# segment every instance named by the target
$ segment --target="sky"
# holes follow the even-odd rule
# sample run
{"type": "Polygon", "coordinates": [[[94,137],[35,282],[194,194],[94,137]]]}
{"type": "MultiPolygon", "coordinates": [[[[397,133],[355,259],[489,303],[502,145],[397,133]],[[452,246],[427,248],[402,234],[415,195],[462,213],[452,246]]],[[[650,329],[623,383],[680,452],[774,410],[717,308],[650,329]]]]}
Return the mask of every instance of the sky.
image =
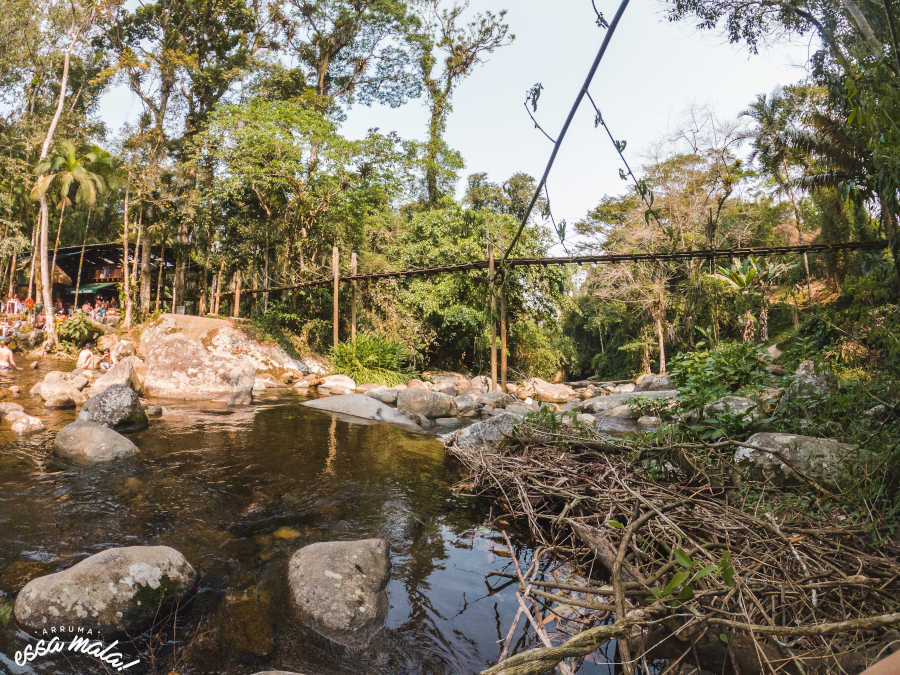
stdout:
{"type": "MultiPolygon", "coordinates": [[[[722,119],[735,119],[757,95],[803,79],[811,45],[804,40],[771,44],[753,56],[741,45],[729,45],[721,32],[697,30],[691,23],[668,23],[662,0],[631,0],[590,88],[616,138],[627,140],[626,155],[636,172],[660,143],[682,128],[691,108],[707,108],[722,119]]],[[[522,105],[527,90],[538,81],[544,86],[537,117],[550,134],[556,136],[605,34],[595,25],[590,0],[471,0],[472,11],[508,9],[506,18],[516,39],[490,56],[456,91],[446,134],[448,144],[461,152],[466,163],[459,185],[469,173],[486,171],[492,181],[501,182],[519,170],[539,177],[553,147],[533,126],[522,105]]],[[[618,175],[620,163],[607,136],[593,126],[594,115],[586,100],[565,139],[548,183],[554,216],[575,223],[606,195],[622,193],[624,186],[618,175]]],[[[403,138],[425,138],[427,115],[424,99],[399,108],[355,106],[349,112],[342,133],[352,138],[363,137],[370,128],[398,132],[403,138]]],[[[120,88],[105,97],[100,112],[112,131],[139,113],[141,105],[120,88]]],[[[618,4],[617,0],[596,0],[598,8],[611,20],[618,4]]]]}

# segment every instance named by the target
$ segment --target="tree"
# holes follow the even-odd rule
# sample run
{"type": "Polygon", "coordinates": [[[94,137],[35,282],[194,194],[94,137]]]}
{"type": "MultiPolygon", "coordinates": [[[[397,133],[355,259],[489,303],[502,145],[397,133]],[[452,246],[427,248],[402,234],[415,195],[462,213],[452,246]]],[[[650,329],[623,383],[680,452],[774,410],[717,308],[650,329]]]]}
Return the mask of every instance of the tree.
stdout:
{"type": "Polygon", "coordinates": [[[429,99],[430,113],[427,139],[423,157],[427,203],[434,208],[442,194],[448,190],[448,181],[456,178],[454,170],[462,166],[459,156],[449,149],[443,138],[449,114],[452,110],[452,96],[459,85],[486,56],[502,46],[510,43],[514,38],[504,20],[505,11],[494,13],[489,11],[475,15],[471,21],[466,22],[464,16],[469,4],[459,4],[447,9],[441,9],[439,0],[423,1],[421,16],[425,32],[413,38],[419,53],[418,61],[421,77],[429,99]]]}
{"type": "Polygon", "coordinates": [[[283,6],[282,29],[286,44],[298,59],[303,83],[314,91],[318,99],[316,106],[319,112],[325,112],[335,103],[348,105],[356,101],[366,104],[377,102],[396,107],[420,93],[421,87],[406,37],[418,29],[418,21],[408,10],[408,3],[398,0],[291,0],[283,6]]]}

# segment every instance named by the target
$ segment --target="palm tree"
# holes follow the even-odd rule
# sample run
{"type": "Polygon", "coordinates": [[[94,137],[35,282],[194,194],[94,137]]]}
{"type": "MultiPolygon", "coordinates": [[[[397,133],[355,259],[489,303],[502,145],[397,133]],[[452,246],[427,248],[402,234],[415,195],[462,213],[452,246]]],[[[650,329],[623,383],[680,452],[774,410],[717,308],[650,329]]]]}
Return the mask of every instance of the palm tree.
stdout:
{"type": "Polygon", "coordinates": [[[75,186],[75,204],[85,204],[91,207],[96,203],[97,193],[105,188],[105,182],[102,176],[88,168],[98,160],[97,151],[104,152],[95,146],[83,146],[77,149],[72,142],[64,140],[59,142],[51,153],[35,167],[35,172],[41,177],[35,184],[31,192],[31,198],[36,201],[41,200],[55,183],[58,189],[60,214],[51,267],[51,274],[55,267],[63,217],[66,207],[73,203],[69,196],[72,186],[75,186]]]}
{"type": "Polygon", "coordinates": [[[750,340],[746,336],[751,335],[750,326],[752,319],[751,305],[755,296],[759,295],[760,303],[760,309],[758,322],[760,329],[760,341],[764,342],[768,341],[768,315],[769,305],[768,296],[778,277],[791,268],[788,264],[771,262],[767,260],[762,264],[753,256],[749,256],[741,263],[734,261],[730,267],[718,266],[716,274],[712,275],[745,300],[744,327],[745,342],[750,340]]]}

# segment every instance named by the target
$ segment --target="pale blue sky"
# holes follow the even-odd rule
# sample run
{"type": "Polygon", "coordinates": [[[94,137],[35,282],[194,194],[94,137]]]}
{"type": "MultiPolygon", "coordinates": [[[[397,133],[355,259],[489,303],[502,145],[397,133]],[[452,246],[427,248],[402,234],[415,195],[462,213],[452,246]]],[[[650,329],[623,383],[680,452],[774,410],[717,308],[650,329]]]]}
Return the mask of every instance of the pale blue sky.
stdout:
{"type": "MultiPolygon", "coordinates": [[[[806,41],[779,42],[752,56],[741,46],[729,45],[721,33],[697,31],[692,25],[667,23],[662,0],[633,0],[626,12],[594,81],[592,93],[616,137],[628,140],[626,154],[636,171],[660,141],[680,128],[691,106],[709,106],[720,118],[735,118],[757,94],[803,79],[810,48],[806,41]]],[[[485,170],[493,181],[501,182],[518,170],[540,176],[551,148],[549,142],[533,127],[521,105],[527,88],[539,80],[545,87],[537,116],[550,134],[556,135],[604,35],[596,26],[589,0],[472,0],[472,9],[508,9],[507,19],[517,40],[494,54],[457,90],[447,132],[447,142],[463,154],[466,164],[462,175],[485,170]]],[[[624,188],[618,176],[619,160],[604,133],[593,128],[593,114],[585,104],[570,130],[549,181],[555,216],[573,222],[583,217],[606,193],[618,193],[624,188]]],[[[350,137],[363,136],[370,127],[397,132],[404,138],[424,138],[427,114],[423,99],[398,109],[358,106],[350,110],[343,132],[350,137]]],[[[140,104],[119,91],[106,97],[101,111],[112,131],[139,112],[140,104]]],[[[598,6],[610,20],[618,4],[617,0],[597,0],[598,6]]]]}

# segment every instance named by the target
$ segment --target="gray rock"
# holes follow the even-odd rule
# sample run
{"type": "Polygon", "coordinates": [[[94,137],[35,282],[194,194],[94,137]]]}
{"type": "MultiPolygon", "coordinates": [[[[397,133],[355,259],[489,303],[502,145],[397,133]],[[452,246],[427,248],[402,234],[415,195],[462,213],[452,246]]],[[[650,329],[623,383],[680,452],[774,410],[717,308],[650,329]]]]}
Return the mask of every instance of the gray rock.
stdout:
{"type": "Polygon", "coordinates": [[[747,422],[755,421],[761,417],[761,412],[755,400],[743,397],[729,395],[720,398],[704,407],[703,412],[704,416],[709,417],[724,413],[735,416],[739,416],[747,422]]]}
{"type": "MultiPolygon", "coordinates": [[[[824,481],[829,481],[840,474],[847,460],[858,453],[859,449],[855,446],[832,439],[780,433],[763,432],[752,435],[747,441],[748,444],[772,451],[782,456],[800,471],[814,478],[824,481]]],[[[796,477],[795,473],[775,455],[751,448],[739,447],[735,453],[734,459],[737,464],[750,465],[754,471],[768,477],[776,477],[782,479],[796,477]]]]}
{"type": "Polygon", "coordinates": [[[673,386],[672,382],[667,374],[658,374],[648,373],[638,377],[635,383],[635,391],[641,392],[671,390],[673,386]]]}
{"type": "Polygon", "coordinates": [[[197,574],[181,553],[167,546],[136,546],[110,549],[88,557],[67,570],[33,579],[19,593],[15,602],[15,617],[20,626],[35,633],[46,627],[62,625],[88,625],[104,634],[136,636],[149,627],[158,616],[174,602],[182,598],[193,588],[197,574]]]}
{"type": "Polygon", "coordinates": [[[624,383],[622,384],[614,385],[611,387],[609,389],[611,393],[633,393],[635,390],[635,383],[624,383]]]}
{"type": "Polygon", "coordinates": [[[395,404],[397,400],[398,390],[393,388],[385,387],[380,387],[366,392],[367,395],[385,404],[395,404]]]}
{"type": "Polygon", "coordinates": [[[446,439],[446,444],[465,450],[480,448],[489,448],[496,445],[512,432],[515,426],[522,421],[522,416],[503,411],[496,415],[457,431],[446,439]]]}
{"type": "Polygon", "coordinates": [[[474,394],[465,394],[456,396],[454,400],[456,405],[458,415],[465,415],[476,410],[479,406],[478,400],[478,396],[474,394]]]}
{"type": "Polygon", "coordinates": [[[678,390],[662,390],[658,391],[646,391],[639,394],[629,393],[609,394],[604,396],[594,397],[578,403],[574,408],[580,411],[596,414],[601,414],[614,409],[625,404],[626,401],[637,398],[650,399],[676,398],[678,394],[678,390]]]}
{"type": "Polygon", "coordinates": [[[517,399],[513,396],[507,393],[497,390],[498,391],[487,392],[480,395],[477,400],[478,405],[483,406],[492,406],[495,408],[504,408],[508,405],[517,402],[517,399]]]}
{"type": "Polygon", "coordinates": [[[442,393],[452,397],[456,396],[458,392],[455,382],[443,381],[438,382],[433,382],[433,391],[442,393]]]}
{"type": "Polygon", "coordinates": [[[304,401],[301,405],[326,412],[341,414],[368,420],[400,425],[415,430],[419,430],[415,419],[368,395],[352,393],[322,398],[309,401],[304,401]]]}
{"type": "Polygon", "coordinates": [[[537,411],[540,407],[534,403],[528,404],[520,402],[506,404],[505,410],[511,413],[523,416],[527,413],[537,411]]]}
{"type": "Polygon", "coordinates": [[[136,392],[125,384],[113,384],[100,393],[87,400],[78,416],[78,420],[100,424],[121,431],[136,431],[146,428],[148,424],[148,419],[136,392]]]}
{"type": "Polygon", "coordinates": [[[88,391],[88,396],[95,396],[102,393],[112,385],[124,385],[136,391],[142,391],[142,382],[139,373],[144,371],[145,366],[143,361],[136,356],[128,356],[114,365],[105,373],[100,376],[91,386],[88,391]]]}
{"type": "Polygon", "coordinates": [[[57,454],[84,463],[108,461],[137,454],[138,449],[131,441],[109,427],[92,422],[78,420],[66,426],[57,434],[55,442],[55,450],[57,454]]]}
{"type": "Polygon", "coordinates": [[[331,394],[338,395],[347,394],[355,392],[357,386],[355,381],[346,375],[338,374],[324,377],[322,381],[318,386],[320,392],[324,394],[331,394]]]}
{"type": "Polygon", "coordinates": [[[469,386],[481,392],[486,392],[490,390],[491,382],[490,378],[486,376],[482,375],[471,378],[469,382],[469,386]]]}
{"type": "Polygon", "coordinates": [[[303,624],[334,642],[360,650],[383,628],[388,609],[388,602],[385,590],[390,573],[390,562],[387,543],[381,539],[368,539],[359,541],[325,542],[308,545],[295,552],[289,561],[288,580],[292,599],[303,624]]]}
{"type": "Polygon", "coordinates": [[[460,420],[455,417],[447,417],[445,418],[436,418],[434,422],[436,426],[441,427],[445,429],[453,429],[458,428],[461,424],[460,420]]]}
{"type": "Polygon", "coordinates": [[[52,409],[62,409],[71,408],[81,404],[86,400],[86,396],[81,391],[88,383],[87,378],[78,371],[67,373],[59,371],[51,371],[45,375],[44,379],[31,388],[31,394],[44,400],[45,407],[52,409]]]}
{"type": "Polygon", "coordinates": [[[439,392],[431,391],[418,387],[410,387],[398,393],[397,404],[397,409],[402,412],[410,414],[417,414],[432,418],[455,416],[457,411],[453,397],[439,392]]]}
{"type": "Polygon", "coordinates": [[[833,372],[823,366],[816,367],[813,361],[807,360],[800,363],[792,381],[785,393],[785,397],[789,399],[811,396],[821,396],[837,389],[837,379],[833,372]]]}

